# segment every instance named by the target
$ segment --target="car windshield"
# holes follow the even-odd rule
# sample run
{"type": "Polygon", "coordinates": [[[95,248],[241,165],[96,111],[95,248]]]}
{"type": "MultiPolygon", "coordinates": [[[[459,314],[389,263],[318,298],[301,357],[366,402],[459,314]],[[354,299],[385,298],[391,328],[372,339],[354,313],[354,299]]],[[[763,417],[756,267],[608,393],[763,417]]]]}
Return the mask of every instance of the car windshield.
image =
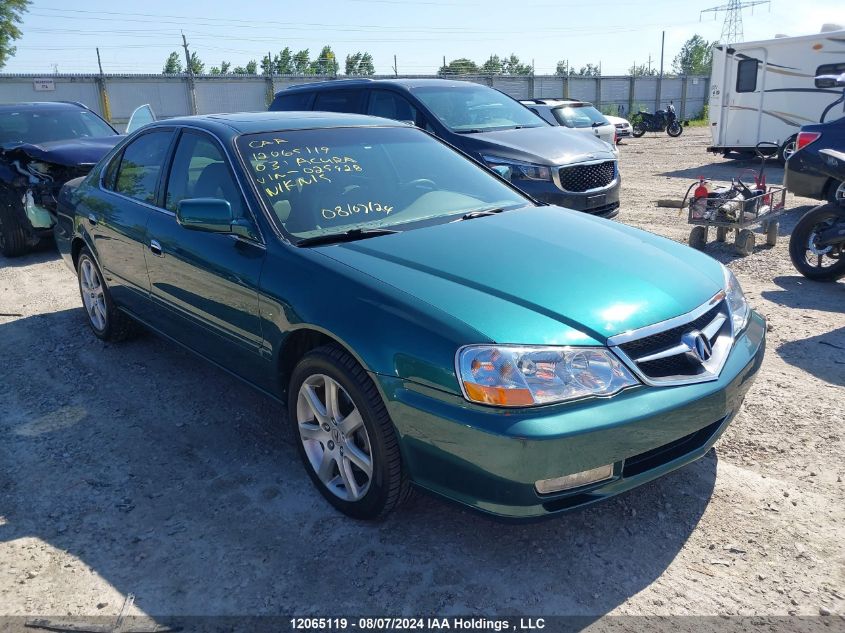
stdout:
{"type": "Polygon", "coordinates": [[[296,241],[324,236],[342,234],[355,229],[383,229],[404,230],[455,219],[468,212],[522,207],[533,203],[486,170],[420,130],[410,127],[360,127],[304,130],[243,135],[236,141],[245,166],[272,215],[284,231],[296,241]]]}
{"type": "Polygon", "coordinates": [[[467,83],[467,86],[430,86],[413,88],[412,92],[433,114],[445,126],[455,132],[482,132],[519,127],[538,127],[548,125],[539,116],[513,99],[500,92],[484,86],[467,83]]]}
{"type": "Polygon", "coordinates": [[[0,145],[19,143],[36,144],[85,137],[107,137],[116,135],[115,131],[106,123],[93,113],[83,109],[40,109],[0,112],[0,145]]]}
{"type": "Polygon", "coordinates": [[[576,106],[565,106],[553,109],[553,114],[561,125],[572,128],[588,128],[596,125],[609,125],[607,119],[596,108],[591,105],[580,105],[576,106]]]}

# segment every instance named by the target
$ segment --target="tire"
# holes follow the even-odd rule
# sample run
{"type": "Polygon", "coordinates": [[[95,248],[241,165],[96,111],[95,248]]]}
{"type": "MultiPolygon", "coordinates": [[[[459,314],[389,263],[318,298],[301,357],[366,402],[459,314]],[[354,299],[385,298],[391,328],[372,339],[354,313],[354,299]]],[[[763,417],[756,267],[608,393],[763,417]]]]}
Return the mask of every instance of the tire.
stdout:
{"type": "Polygon", "coordinates": [[[755,235],[750,229],[742,229],[737,234],[735,242],[735,245],[737,253],[743,256],[747,256],[752,254],[755,246],[755,235]]]}
{"type": "Polygon", "coordinates": [[[407,500],[411,493],[410,481],[404,471],[396,432],[383,401],[371,378],[350,354],[334,346],[324,346],[307,353],[296,366],[291,376],[288,401],[288,415],[300,456],[311,479],[322,495],[338,510],[355,519],[374,520],[383,518],[407,500]],[[335,388],[337,396],[332,400],[326,395],[335,388]],[[330,399],[335,404],[326,406],[330,399]]]}
{"type": "Polygon", "coordinates": [[[115,342],[128,338],[135,330],[135,323],[115,306],[98,265],[88,249],[83,248],[77,261],[77,275],[80,292],[89,325],[96,336],[104,341],[115,342]]]}
{"type": "Polygon", "coordinates": [[[793,135],[785,140],[778,150],[777,157],[778,162],[784,166],[787,160],[795,151],[797,135],[793,135]]]}
{"type": "Polygon", "coordinates": [[[729,230],[727,227],[717,227],[716,232],[716,241],[720,242],[724,242],[726,241],[729,230]]]}
{"type": "Polygon", "coordinates": [[[827,199],[829,203],[843,207],[845,207],[845,181],[841,182],[837,181],[831,181],[827,189],[827,199]]]}
{"type": "Polygon", "coordinates": [[[823,205],[813,209],[805,214],[795,226],[790,237],[789,252],[792,262],[798,272],[809,279],[819,281],[834,281],[845,276],[845,249],[840,248],[838,258],[830,257],[832,250],[819,254],[810,250],[812,235],[818,231],[820,225],[825,225],[842,218],[841,212],[831,205],[823,205]],[[815,264],[809,263],[810,256],[815,260],[815,264]],[[830,265],[824,265],[825,257],[830,265]]]}
{"type": "Polygon", "coordinates": [[[20,214],[14,206],[14,197],[10,195],[4,195],[0,200],[0,252],[4,256],[9,258],[21,256],[29,250],[29,246],[26,229],[20,219],[20,214]]]}
{"type": "Polygon", "coordinates": [[[688,242],[690,247],[700,250],[705,248],[707,241],[707,227],[703,226],[695,226],[690,233],[688,242]]]}
{"type": "Polygon", "coordinates": [[[683,131],[683,126],[676,120],[669,124],[667,128],[667,134],[671,137],[677,137],[681,135],[683,131]]]}
{"type": "Polygon", "coordinates": [[[645,134],[646,130],[641,123],[638,122],[633,124],[632,131],[632,136],[635,138],[640,138],[645,134]]]}
{"type": "Polygon", "coordinates": [[[766,227],[766,244],[771,247],[776,246],[778,240],[779,234],[779,222],[773,221],[768,223],[766,227]]]}

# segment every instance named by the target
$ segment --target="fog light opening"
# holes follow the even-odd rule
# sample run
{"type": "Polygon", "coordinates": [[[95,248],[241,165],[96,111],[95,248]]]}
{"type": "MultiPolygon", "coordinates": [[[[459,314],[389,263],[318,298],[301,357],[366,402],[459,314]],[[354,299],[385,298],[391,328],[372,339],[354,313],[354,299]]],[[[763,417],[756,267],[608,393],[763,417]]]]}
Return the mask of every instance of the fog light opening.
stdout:
{"type": "Polygon", "coordinates": [[[611,478],[613,474],[613,464],[610,464],[585,471],[550,479],[540,480],[535,483],[535,487],[538,493],[543,494],[548,494],[576,488],[586,485],[606,480],[611,478]]]}

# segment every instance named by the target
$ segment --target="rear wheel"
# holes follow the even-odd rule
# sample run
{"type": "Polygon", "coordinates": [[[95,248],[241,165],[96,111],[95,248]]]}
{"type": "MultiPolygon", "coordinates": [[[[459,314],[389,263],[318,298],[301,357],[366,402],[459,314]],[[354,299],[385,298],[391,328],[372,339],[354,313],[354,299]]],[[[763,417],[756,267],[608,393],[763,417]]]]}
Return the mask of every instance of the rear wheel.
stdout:
{"type": "Polygon", "coordinates": [[[83,248],[77,262],[77,269],[80,293],[87,316],[89,325],[96,336],[102,340],[114,342],[125,339],[133,332],[134,324],[128,316],[116,308],[113,302],[109,291],[103,280],[102,274],[91,253],[87,248],[83,248]]]}
{"type": "Polygon", "coordinates": [[[789,157],[795,152],[796,148],[797,135],[793,135],[787,139],[780,147],[778,151],[777,158],[781,164],[785,164],[789,157]]]}
{"type": "Polygon", "coordinates": [[[828,187],[828,201],[832,204],[845,207],[845,181],[842,182],[832,181],[828,187]]]}
{"type": "Polygon", "coordinates": [[[804,276],[810,279],[820,281],[834,281],[845,276],[845,250],[842,245],[834,246],[818,246],[818,239],[821,232],[833,226],[837,221],[843,222],[841,212],[829,205],[823,205],[810,211],[801,218],[795,227],[790,238],[789,249],[790,257],[796,269],[804,276]]]}
{"type": "Polygon", "coordinates": [[[6,257],[15,257],[25,254],[28,249],[27,231],[20,218],[21,211],[14,206],[22,204],[9,194],[0,197],[0,252],[6,257]]]}
{"type": "Polygon", "coordinates": [[[308,353],[297,365],[291,377],[288,410],[300,455],[313,482],[325,498],[338,510],[356,519],[378,519],[390,513],[410,495],[410,483],[403,469],[396,433],[383,401],[371,378],[350,354],[333,346],[325,346],[308,353]]]}

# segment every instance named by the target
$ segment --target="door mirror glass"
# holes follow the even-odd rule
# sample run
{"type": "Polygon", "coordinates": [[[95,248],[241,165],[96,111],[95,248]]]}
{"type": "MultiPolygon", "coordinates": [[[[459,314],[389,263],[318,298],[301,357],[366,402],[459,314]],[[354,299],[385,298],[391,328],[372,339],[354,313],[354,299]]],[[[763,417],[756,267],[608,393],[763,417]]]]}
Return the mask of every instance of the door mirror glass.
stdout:
{"type": "Polygon", "coordinates": [[[510,181],[512,176],[512,168],[508,166],[502,165],[495,165],[491,167],[493,171],[506,180],[510,181]]]}
{"type": "Polygon", "coordinates": [[[145,104],[135,109],[130,117],[126,130],[126,134],[129,134],[142,127],[157,120],[149,104],[145,104]]]}
{"type": "Polygon", "coordinates": [[[234,217],[230,203],[226,200],[213,198],[193,198],[181,200],[177,205],[176,216],[180,225],[187,229],[219,233],[232,233],[234,217]]]}

